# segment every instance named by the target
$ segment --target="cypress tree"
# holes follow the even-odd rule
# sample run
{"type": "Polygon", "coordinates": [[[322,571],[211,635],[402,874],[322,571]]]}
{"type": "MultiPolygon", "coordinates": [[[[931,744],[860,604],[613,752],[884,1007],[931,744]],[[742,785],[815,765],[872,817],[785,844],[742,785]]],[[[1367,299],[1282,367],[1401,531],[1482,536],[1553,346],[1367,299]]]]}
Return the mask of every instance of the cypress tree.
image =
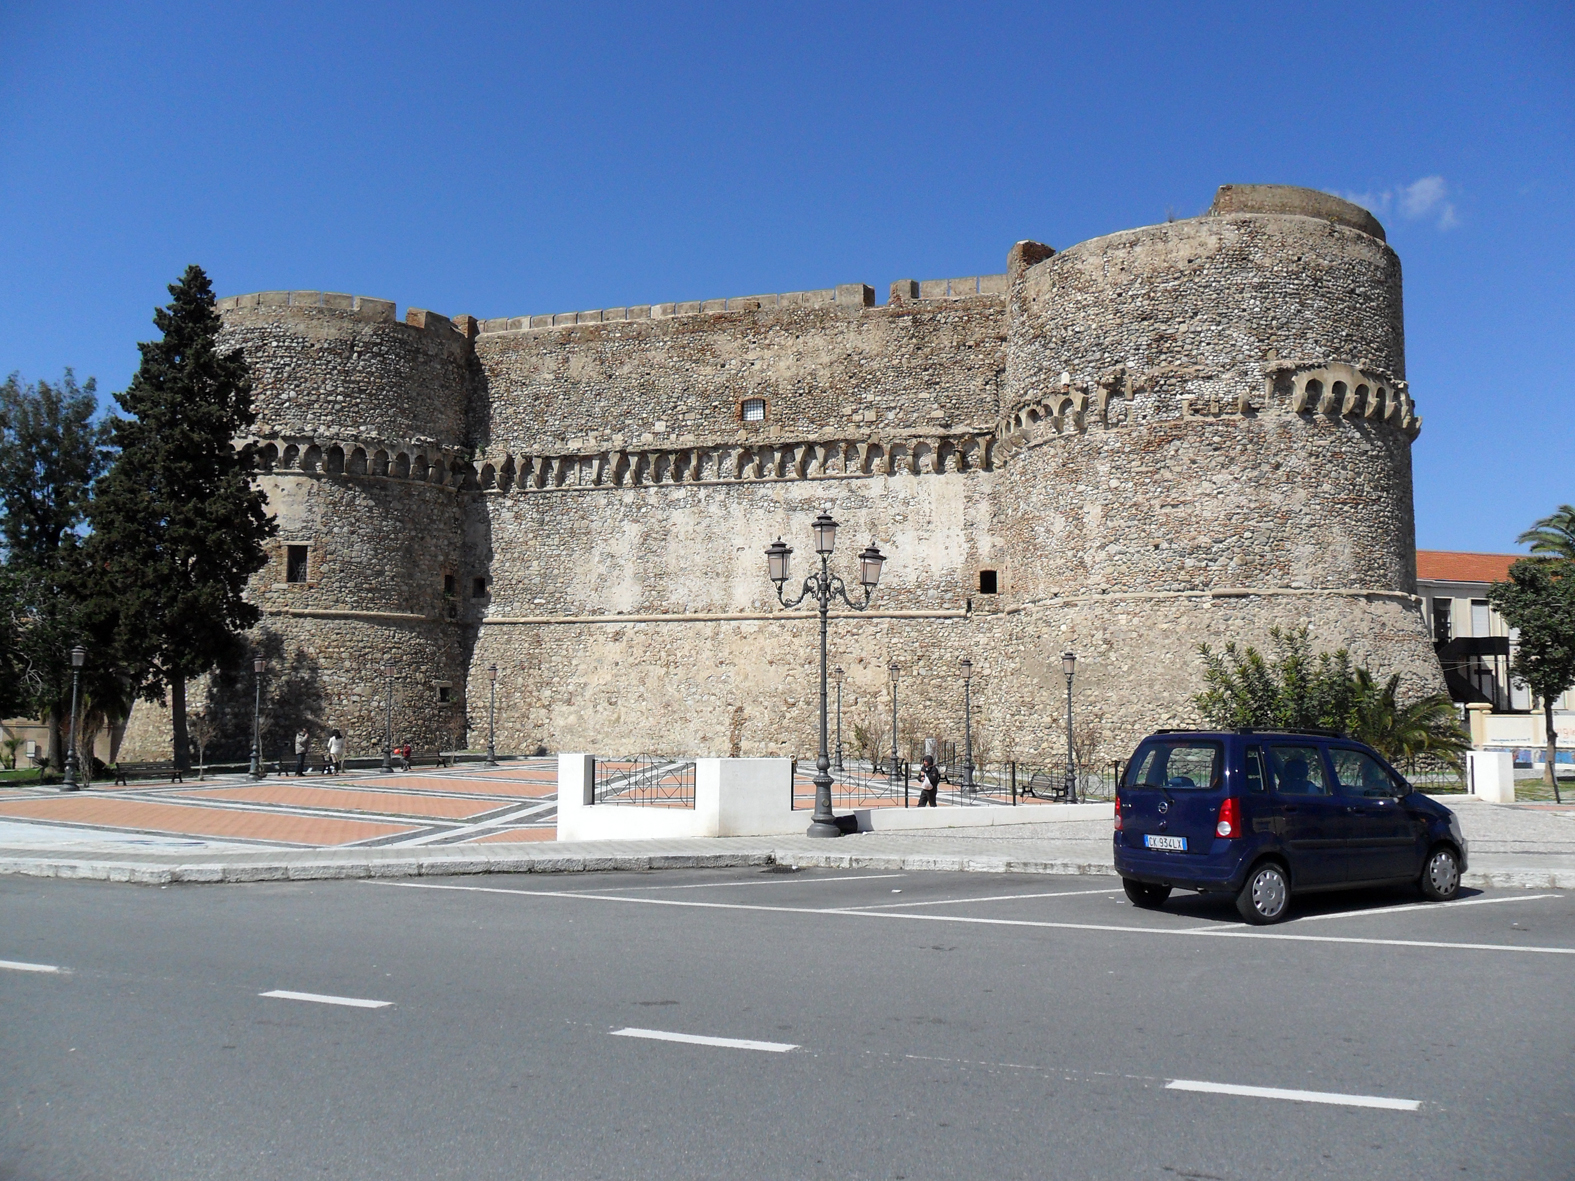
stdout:
{"type": "Polygon", "coordinates": [[[221,352],[217,340],[221,325],[209,279],[195,264],[169,289],[172,302],[154,312],[161,339],[139,345],[142,361],[132,383],[116,400],[130,417],[115,421],[116,462],[96,483],[89,515],[93,531],[88,543],[100,610],[99,631],[108,638],[143,699],[162,701],[167,688],[172,718],[174,760],[183,769],[189,765],[186,705],[186,680],[237,661],[247,652],[241,633],[258,622],[261,612],[242,597],[250,577],[267,563],[264,542],[277,531],[255,479],[257,459],[253,444],[235,446],[235,439],[255,422],[247,364],[240,350],[221,352]]]}

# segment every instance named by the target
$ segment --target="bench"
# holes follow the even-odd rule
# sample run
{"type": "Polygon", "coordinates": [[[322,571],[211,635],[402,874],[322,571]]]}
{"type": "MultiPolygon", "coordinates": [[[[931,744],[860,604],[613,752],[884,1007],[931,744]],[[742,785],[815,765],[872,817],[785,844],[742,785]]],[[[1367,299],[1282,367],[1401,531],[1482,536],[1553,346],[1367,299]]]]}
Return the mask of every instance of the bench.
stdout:
{"type": "Polygon", "coordinates": [[[115,763],[115,785],[128,785],[128,778],[151,779],[170,779],[174,782],[184,782],[181,772],[172,761],[156,762],[130,763],[120,762],[115,763]]]}
{"type": "Polygon", "coordinates": [[[1019,788],[1019,795],[1055,801],[1066,801],[1067,793],[1064,778],[1053,777],[1043,772],[1035,772],[1024,787],[1019,788]]]}

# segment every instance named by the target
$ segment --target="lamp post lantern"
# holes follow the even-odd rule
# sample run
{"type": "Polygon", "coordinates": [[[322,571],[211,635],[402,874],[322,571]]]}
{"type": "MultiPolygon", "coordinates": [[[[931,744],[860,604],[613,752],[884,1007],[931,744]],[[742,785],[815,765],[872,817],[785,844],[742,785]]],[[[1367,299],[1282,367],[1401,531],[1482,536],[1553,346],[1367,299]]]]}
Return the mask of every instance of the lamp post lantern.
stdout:
{"type": "Polygon", "coordinates": [[[831,671],[831,676],[836,685],[837,691],[836,722],[836,744],[835,769],[840,772],[844,769],[843,764],[842,713],[842,691],[845,678],[845,671],[838,665],[831,671]]]}
{"type": "Polygon", "coordinates": [[[972,796],[974,790],[974,766],[972,758],[971,737],[971,677],[974,669],[971,660],[965,657],[960,661],[960,671],[964,687],[965,741],[965,749],[963,766],[965,791],[972,796]]]}
{"type": "Polygon", "coordinates": [[[891,778],[894,789],[899,777],[898,712],[897,698],[900,667],[894,660],[888,667],[891,686],[892,708],[892,755],[891,778]]]}
{"type": "Polygon", "coordinates": [[[385,681],[385,740],[382,765],[381,769],[385,774],[393,771],[392,753],[393,749],[392,723],[394,680],[397,670],[391,662],[382,666],[381,671],[385,681]]]}
{"type": "Polygon", "coordinates": [[[76,733],[79,693],[80,671],[85,662],[86,651],[80,644],[70,649],[69,656],[72,668],[73,684],[71,715],[68,728],[68,746],[65,765],[65,778],[60,791],[76,791],[80,789],[77,781],[78,767],[76,752],[76,733]]]}
{"type": "Polygon", "coordinates": [[[495,709],[496,689],[499,670],[497,664],[492,664],[488,670],[490,678],[489,691],[489,720],[486,766],[497,766],[495,750],[495,709]]]}
{"type": "Polygon", "coordinates": [[[1077,657],[1074,652],[1068,651],[1063,654],[1062,665],[1067,687],[1067,706],[1066,711],[1067,745],[1066,798],[1069,803],[1077,803],[1076,775],[1073,734],[1072,693],[1077,657]]]}
{"type": "Polygon", "coordinates": [[[263,778],[261,763],[260,722],[261,688],[262,677],[267,667],[267,660],[259,655],[253,662],[255,681],[254,716],[254,732],[250,763],[250,777],[257,781],[263,778]]]}
{"type": "Polygon", "coordinates": [[[873,542],[859,555],[860,571],[859,580],[864,590],[863,603],[855,603],[848,595],[845,582],[829,572],[829,558],[833,551],[838,523],[825,511],[810,524],[821,569],[807,577],[798,596],[790,602],[784,598],[783,588],[788,578],[791,550],[780,538],[766,549],[769,578],[775,585],[779,603],[788,608],[796,606],[807,597],[813,597],[818,604],[820,631],[819,694],[819,750],[817,762],[815,809],[806,835],[817,837],[833,837],[841,835],[832,811],[830,763],[828,751],[828,689],[827,644],[829,607],[834,595],[855,611],[866,610],[879,580],[884,557],[873,542]]]}

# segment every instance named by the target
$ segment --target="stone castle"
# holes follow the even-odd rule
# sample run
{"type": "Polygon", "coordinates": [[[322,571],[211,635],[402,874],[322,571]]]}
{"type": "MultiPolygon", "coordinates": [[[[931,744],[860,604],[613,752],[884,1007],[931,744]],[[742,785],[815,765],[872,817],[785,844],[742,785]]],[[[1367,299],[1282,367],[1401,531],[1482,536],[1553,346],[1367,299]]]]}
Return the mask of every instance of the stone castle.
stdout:
{"type": "MultiPolygon", "coordinates": [[[[889,730],[888,663],[898,662],[904,727],[961,733],[960,658],[973,660],[976,724],[989,758],[1052,761],[1064,749],[1062,651],[1078,653],[1077,715],[1101,720],[1108,759],[1153,727],[1186,722],[1201,684],[1198,643],[1264,642],[1270,625],[1310,625],[1314,639],[1432,691],[1443,683],[1416,597],[1410,446],[1420,427],[1405,380],[1400,261],[1368,211],[1320,192],[1276,186],[1223,186],[1204,216],[1102,236],[1059,252],[1033,241],[1012,246],[1004,275],[893,284],[883,306],[868,286],[477,321],[325,292],[269,292],[221,299],[227,344],[243,349],[253,371],[265,489],[281,525],[273,560],[252,584],[274,694],[309,695],[314,721],[345,730],[353,753],[381,749],[391,665],[396,737],[427,747],[484,742],[493,692],[499,749],[814,755],[817,667],[812,617],[778,607],[762,551],[779,535],[797,550],[794,578],[810,572],[809,520],[826,508],[843,524],[832,567],[856,583],[855,553],[873,538],[890,559],[870,611],[834,615],[831,659],[846,669],[845,732],[868,718],[889,730]]],[[[266,754],[294,728],[284,710],[266,754]]]]}

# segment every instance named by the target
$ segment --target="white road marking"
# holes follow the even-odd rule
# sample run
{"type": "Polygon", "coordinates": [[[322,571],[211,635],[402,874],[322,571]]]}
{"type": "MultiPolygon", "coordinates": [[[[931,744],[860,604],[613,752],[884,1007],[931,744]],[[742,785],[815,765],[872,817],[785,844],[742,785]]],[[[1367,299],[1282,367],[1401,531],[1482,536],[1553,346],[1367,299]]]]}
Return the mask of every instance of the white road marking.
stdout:
{"type": "Polygon", "coordinates": [[[1040,893],[1030,893],[968,898],[957,898],[916,902],[902,902],[853,907],[839,908],[844,911],[865,911],[883,909],[904,909],[912,907],[924,907],[944,905],[957,905],[975,902],[989,902],[1007,900],[1051,898],[1084,895],[1103,895],[1123,892],[1119,889],[1113,890],[1086,890],[1040,893]]]}
{"type": "Polygon", "coordinates": [[[901,873],[881,874],[765,881],[708,882],[677,885],[657,885],[637,887],[610,887],[609,890],[631,890],[648,891],[705,888],[720,888],[734,886],[779,886],[828,882],[876,880],[907,876],[901,873]]]}
{"type": "Polygon", "coordinates": [[[612,1031],[610,1036],[617,1036],[700,1045],[712,1047],[742,1049],[778,1053],[788,1052],[799,1047],[795,1044],[704,1036],[657,1030],[634,1028],[624,1028],[612,1031]]]}
{"type": "Polygon", "coordinates": [[[302,1001],[351,1007],[375,1009],[392,1006],[393,1002],[327,995],[286,990],[274,990],[260,993],[261,997],[302,1001]]]}
{"type": "Polygon", "coordinates": [[[0,969],[15,971],[53,974],[57,974],[63,971],[59,966],[15,961],[0,960],[0,969]]]}
{"type": "Polygon", "coordinates": [[[491,887],[363,879],[365,884],[392,887],[491,893],[692,908],[735,910],[821,916],[832,915],[873,919],[943,922],[977,925],[1108,932],[1141,935],[1260,939],[1300,942],[1487,951],[1534,954],[1575,955],[1575,947],[1554,947],[1542,945],[1510,945],[1351,937],[1299,935],[1286,932],[1211,928],[1165,928],[1039,920],[1026,920],[847,909],[776,906],[757,904],[708,902],[563,891],[538,891],[491,887]]]}
{"type": "Polygon", "coordinates": [[[1420,910],[1434,910],[1464,906],[1504,903],[1515,903],[1548,898],[1562,899],[1562,895],[1547,893],[1518,896],[1462,899],[1439,903],[1422,903],[1311,915],[1293,919],[1297,923],[1331,919],[1350,918],[1420,910]]]}
{"type": "Polygon", "coordinates": [[[1217,1083],[1194,1080],[1176,1079],[1167,1081],[1165,1089],[1172,1090],[1275,1099],[1303,1102],[1403,1111],[1416,1111],[1420,1109],[1420,1101],[1404,1099],[1217,1083]]]}

